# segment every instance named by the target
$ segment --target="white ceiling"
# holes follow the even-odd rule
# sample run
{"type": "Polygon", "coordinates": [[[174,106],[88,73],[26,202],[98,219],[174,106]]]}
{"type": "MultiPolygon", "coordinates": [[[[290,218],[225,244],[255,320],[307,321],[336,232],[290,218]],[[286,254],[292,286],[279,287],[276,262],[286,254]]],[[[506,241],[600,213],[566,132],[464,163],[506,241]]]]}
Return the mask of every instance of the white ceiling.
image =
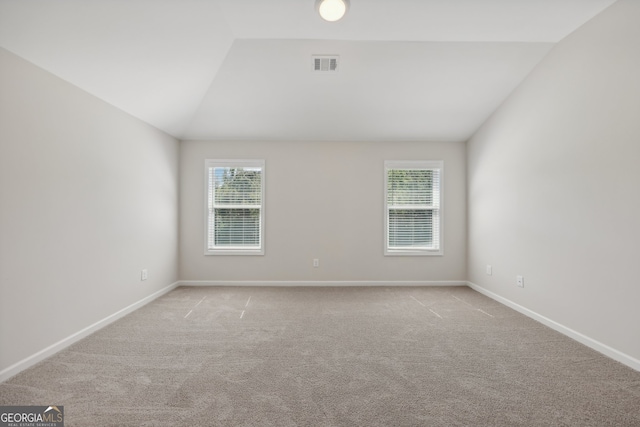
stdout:
{"type": "Polygon", "coordinates": [[[180,139],[269,140],[427,140],[462,141],[469,137],[556,43],[616,1],[606,0],[353,0],[346,18],[336,23],[323,22],[315,12],[313,0],[0,0],[0,46],[47,70],[94,95],[180,139]],[[312,54],[340,55],[340,72],[330,75],[318,75],[310,71],[312,54]]]}

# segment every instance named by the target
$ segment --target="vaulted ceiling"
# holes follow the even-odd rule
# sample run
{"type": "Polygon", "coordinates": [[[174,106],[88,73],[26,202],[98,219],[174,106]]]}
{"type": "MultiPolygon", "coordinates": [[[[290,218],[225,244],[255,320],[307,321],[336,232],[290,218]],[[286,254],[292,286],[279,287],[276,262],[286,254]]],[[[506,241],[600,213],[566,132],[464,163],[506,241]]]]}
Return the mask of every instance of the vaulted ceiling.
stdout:
{"type": "Polygon", "coordinates": [[[558,42],[616,1],[607,0],[352,0],[348,13],[341,22],[327,23],[316,14],[313,0],[0,0],[0,46],[140,119],[180,139],[243,140],[414,140],[465,141],[558,42]],[[312,55],[339,55],[338,73],[312,73],[312,55]]]}

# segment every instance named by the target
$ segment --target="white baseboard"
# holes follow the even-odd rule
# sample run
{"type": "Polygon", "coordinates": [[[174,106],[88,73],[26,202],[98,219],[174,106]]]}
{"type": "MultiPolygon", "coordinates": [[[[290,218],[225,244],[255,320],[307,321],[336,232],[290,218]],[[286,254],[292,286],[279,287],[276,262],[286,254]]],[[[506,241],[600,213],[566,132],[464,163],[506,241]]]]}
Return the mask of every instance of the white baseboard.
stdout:
{"type": "Polygon", "coordinates": [[[637,371],[640,371],[640,360],[619,351],[572,329],[565,326],[522,306],[496,294],[482,287],[471,282],[467,282],[468,286],[476,291],[537,321],[607,356],[637,371]]]}
{"type": "Polygon", "coordinates": [[[462,280],[454,281],[218,281],[214,280],[202,281],[195,281],[186,280],[178,282],[180,286],[207,286],[216,287],[231,286],[282,287],[349,287],[386,286],[390,287],[407,286],[467,286],[467,282],[462,280]]]}
{"type": "Polygon", "coordinates": [[[0,382],[5,381],[13,376],[47,358],[87,336],[108,325],[174,289],[179,286],[273,286],[290,287],[331,286],[335,287],[382,286],[467,286],[577,341],[635,370],[640,372],[640,360],[634,358],[569,328],[468,281],[459,281],[452,281],[178,281],[107,317],[56,343],[0,371],[0,382]]]}
{"type": "Polygon", "coordinates": [[[0,382],[5,381],[26,369],[49,357],[89,335],[110,324],[143,306],[174,289],[178,286],[178,281],[113,314],[71,335],[32,355],[0,371],[0,382]]]}

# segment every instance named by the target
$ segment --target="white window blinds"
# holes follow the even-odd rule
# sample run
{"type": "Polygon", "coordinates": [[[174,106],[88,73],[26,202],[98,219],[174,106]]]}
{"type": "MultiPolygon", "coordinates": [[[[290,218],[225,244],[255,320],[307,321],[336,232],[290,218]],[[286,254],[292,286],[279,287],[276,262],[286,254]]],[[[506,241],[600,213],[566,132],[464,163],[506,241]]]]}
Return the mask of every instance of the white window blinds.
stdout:
{"type": "Polygon", "coordinates": [[[442,255],[441,238],[441,196],[442,162],[421,161],[387,161],[385,165],[386,245],[385,255],[442,255]]]}
{"type": "Polygon", "coordinates": [[[205,254],[263,254],[263,225],[264,211],[263,207],[264,183],[264,161],[234,160],[208,160],[206,164],[207,190],[207,230],[205,254]]]}

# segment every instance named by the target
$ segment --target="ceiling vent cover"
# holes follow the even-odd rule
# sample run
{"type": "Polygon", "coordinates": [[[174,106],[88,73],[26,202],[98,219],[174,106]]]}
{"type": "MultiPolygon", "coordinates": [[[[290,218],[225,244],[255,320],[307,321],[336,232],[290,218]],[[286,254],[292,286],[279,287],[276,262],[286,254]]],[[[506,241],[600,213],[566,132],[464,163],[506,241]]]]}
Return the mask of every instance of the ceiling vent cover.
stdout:
{"type": "Polygon", "coordinates": [[[312,55],[312,61],[313,71],[319,73],[332,73],[338,71],[339,60],[339,56],[335,55],[330,56],[324,55],[312,55]]]}

